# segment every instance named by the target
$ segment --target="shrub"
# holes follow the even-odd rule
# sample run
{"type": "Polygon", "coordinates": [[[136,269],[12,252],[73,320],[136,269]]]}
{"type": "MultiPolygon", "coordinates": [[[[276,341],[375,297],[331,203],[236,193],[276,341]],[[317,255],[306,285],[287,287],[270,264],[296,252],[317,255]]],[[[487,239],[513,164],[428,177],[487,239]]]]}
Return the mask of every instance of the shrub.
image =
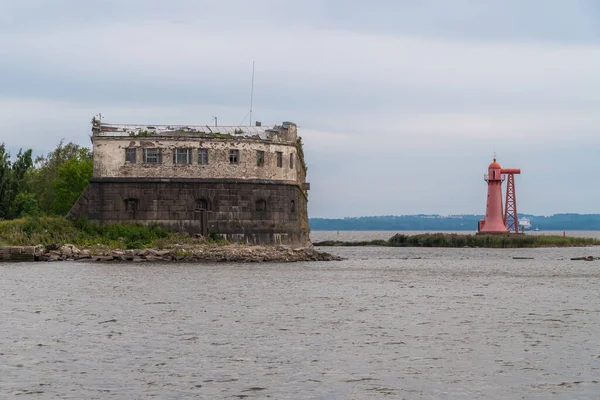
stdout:
{"type": "Polygon", "coordinates": [[[28,217],[41,217],[43,213],[38,204],[35,196],[27,191],[25,191],[17,194],[12,205],[11,210],[11,215],[17,218],[28,217]]]}

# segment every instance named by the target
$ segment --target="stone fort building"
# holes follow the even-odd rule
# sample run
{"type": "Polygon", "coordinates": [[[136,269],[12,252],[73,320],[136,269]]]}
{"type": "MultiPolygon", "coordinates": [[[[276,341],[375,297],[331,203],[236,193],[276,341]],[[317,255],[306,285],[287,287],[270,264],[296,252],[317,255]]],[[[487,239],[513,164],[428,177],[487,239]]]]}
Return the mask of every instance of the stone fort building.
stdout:
{"type": "Polygon", "coordinates": [[[169,229],[206,235],[215,234],[230,240],[261,244],[306,244],[309,240],[306,171],[301,143],[295,123],[285,122],[279,126],[262,126],[257,122],[256,126],[151,126],[106,124],[94,120],[92,129],[93,157],[93,178],[68,215],[72,219],[82,217],[102,223],[121,222],[156,223],[169,229]]]}

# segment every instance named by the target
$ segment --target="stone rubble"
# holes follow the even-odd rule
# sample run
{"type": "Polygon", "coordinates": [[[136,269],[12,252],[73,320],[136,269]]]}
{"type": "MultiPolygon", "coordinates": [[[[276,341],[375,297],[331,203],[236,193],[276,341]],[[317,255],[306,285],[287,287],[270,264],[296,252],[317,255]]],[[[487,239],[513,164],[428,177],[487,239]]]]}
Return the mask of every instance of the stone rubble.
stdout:
{"type": "Polygon", "coordinates": [[[236,244],[214,245],[176,246],[172,250],[164,249],[153,249],[149,248],[133,250],[111,249],[81,249],[71,244],[36,246],[34,250],[36,261],[82,261],[105,262],[236,262],[287,262],[310,261],[340,261],[341,257],[318,251],[311,247],[294,248],[287,246],[249,246],[236,244]]]}

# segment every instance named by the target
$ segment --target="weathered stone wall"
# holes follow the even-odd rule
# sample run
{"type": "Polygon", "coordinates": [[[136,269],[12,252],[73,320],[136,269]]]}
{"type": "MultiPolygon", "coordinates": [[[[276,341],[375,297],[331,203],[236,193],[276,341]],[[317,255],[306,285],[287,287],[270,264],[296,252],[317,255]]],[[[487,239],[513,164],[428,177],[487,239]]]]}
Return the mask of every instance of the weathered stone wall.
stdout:
{"type": "Polygon", "coordinates": [[[273,143],[266,141],[243,139],[211,139],[195,137],[176,138],[158,137],[97,137],[93,137],[94,177],[148,177],[234,179],[250,179],[275,180],[289,182],[298,182],[303,168],[298,161],[297,149],[294,143],[273,143]],[[162,148],[162,162],[158,164],[143,164],[143,148],[162,148]],[[173,151],[177,148],[192,148],[192,164],[173,164],[173,151]],[[125,148],[136,148],[136,163],[125,162],[125,148]],[[208,165],[198,164],[198,152],[199,148],[208,149],[208,165]],[[231,164],[229,156],[232,149],[238,149],[240,156],[238,164],[231,164]],[[264,151],[264,162],[262,166],[257,165],[257,150],[264,151]],[[282,152],[282,167],[277,166],[277,152],[282,152]],[[294,158],[293,168],[290,167],[290,156],[294,158]]]}
{"type": "Polygon", "coordinates": [[[0,261],[8,261],[12,262],[21,261],[35,261],[43,251],[43,247],[37,246],[0,246],[0,261]]]}
{"type": "Polygon", "coordinates": [[[159,179],[93,178],[87,188],[69,214],[69,218],[87,217],[90,221],[116,222],[157,223],[169,229],[193,233],[200,232],[200,224],[201,213],[195,210],[196,200],[204,199],[208,202],[207,220],[208,232],[218,234],[229,240],[242,241],[259,244],[307,244],[309,239],[307,200],[300,185],[263,180],[251,180],[241,181],[232,180],[167,178],[159,179]],[[135,211],[128,210],[127,199],[139,200],[135,211]],[[264,212],[257,210],[257,203],[264,199],[266,207],[264,212]]]}

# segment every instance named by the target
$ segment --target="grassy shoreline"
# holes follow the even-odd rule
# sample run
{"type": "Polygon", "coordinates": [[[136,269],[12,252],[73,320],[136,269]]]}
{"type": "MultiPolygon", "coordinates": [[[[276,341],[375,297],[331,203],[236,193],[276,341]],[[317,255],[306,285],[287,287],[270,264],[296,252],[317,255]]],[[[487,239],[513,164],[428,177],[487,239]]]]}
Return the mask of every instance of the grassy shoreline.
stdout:
{"type": "Polygon", "coordinates": [[[309,246],[293,248],[289,246],[275,245],[254,246],[243,243],[234,243],[217,238],[207,238],[195,237],[185,233],[170,232],[159,227],[133,224],[93,224],[83,220],[73,222],[62,218],[27,218],[16,220],[0,221],[0,261],[95,261],[106,262],[191,262],[195,263],[238,262],[249,263],[260,262],[339,261],[341,257],[319,251],[309,246]]]}
{"type": "Polygon", "coordinates": [[[324,241],[312,243],[316,246],[322,247],[343,246],[370,246],[393,247],[428,247],[461,248],[465,247],[480,248],[528,248],[551,247],[580,247],[600,245],[600,240],[592,238],[553,236],[537,235],[533,236],[522,234],[492,235],[484,235],[437,233],[427,233],[412,235],[396,234],[387,240],[379,239],[368,241],[347,242],[343,241],[324,241]]]}
{"type": "MultiPolygon", "coordinates": [[[[128,223],[103,225],[90,223],[86,220],[70,221],[60,217],[42,217],[0,221],[0,246],[31,246],[69,243],[79,247],[117,249],[170,248],[177,244],[198,245],[200,241],[184,233],[170,232],[158,226],[153,225],[149,226],[128,223]]],[[[480,248],[525,248],[548,247],[579,247],[600,245],[600,240],[592,238],[517,234],[503,235],[480,235],[449,233],[427,233],[414,235],[396,234],[387,240],[379,239],[367,241],[348,242],[342,241],[320,241],[312,244],[320,247],[343,246],[419,247],[434,247],[457,248],[467,247],[480,248]]],[[[201,241],[205,244],[229,244],[223,240],[206,238],[201,241]]]]}
{"type": "MultiPolygon", "coordinates": [[[[29,218],[0,221],[0,245],[17,246],[29,246],[59,244],[69,243],[79,247],[91,248],[98,247],[113,249],[119,248],[124,249],[131,249],[154,248],[160,249],[170,247],[175,244],[191,244],[199,241],[189,235],[175,232],[170,232],[156,225],[147,226],[129,223],[115,224],[96,224],[90,223],[86,220],[70,221],[60,217],[53,217],[29,218]]],[[[207,239],[203,242],[216,243],[227,243],[223,241],[207,239]]]]}

